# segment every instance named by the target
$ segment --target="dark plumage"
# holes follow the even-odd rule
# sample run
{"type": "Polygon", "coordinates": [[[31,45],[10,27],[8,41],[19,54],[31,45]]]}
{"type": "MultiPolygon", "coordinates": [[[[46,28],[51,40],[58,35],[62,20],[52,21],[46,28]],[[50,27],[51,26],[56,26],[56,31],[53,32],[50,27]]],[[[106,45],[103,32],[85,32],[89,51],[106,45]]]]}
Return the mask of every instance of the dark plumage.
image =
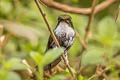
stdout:
{"type": "MultiPolygon", "coordinates": [[[[58,23],[55,29],[54,28],[54,33],[60,45],[60,46],[65,48],[65,53],[67,56],[67,51],[69,50],[72,45],[74,41],[75,34],[73,26],[71,19],[72,18],[68,15],[62,15],[58,17],[58,23]]],[[[49,64],[44,67],[44,70],[50,70],[51,69],[58,64],[61,60],[61,56],[56,59],[56,60],[49,64]]],[[[47,47],[45,52],[49,50],[49,49],[53,49],[53,48],[57,47],[51,36],[49,38],[47,47]]]]}

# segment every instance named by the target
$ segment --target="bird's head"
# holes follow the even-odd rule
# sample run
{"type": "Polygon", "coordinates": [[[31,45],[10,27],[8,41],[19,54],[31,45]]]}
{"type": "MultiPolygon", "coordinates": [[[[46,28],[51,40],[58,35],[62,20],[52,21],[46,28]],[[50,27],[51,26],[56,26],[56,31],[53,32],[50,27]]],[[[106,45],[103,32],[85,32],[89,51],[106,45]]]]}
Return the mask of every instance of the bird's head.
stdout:
{"type": "Polygon", "coordinates": [[[73,27],[72,20],[71,16],[64,14],[65,15],[60,15],[58,18],[58,24],[61,22],[65,22],[66,23],[72,27],[73,27]]]}

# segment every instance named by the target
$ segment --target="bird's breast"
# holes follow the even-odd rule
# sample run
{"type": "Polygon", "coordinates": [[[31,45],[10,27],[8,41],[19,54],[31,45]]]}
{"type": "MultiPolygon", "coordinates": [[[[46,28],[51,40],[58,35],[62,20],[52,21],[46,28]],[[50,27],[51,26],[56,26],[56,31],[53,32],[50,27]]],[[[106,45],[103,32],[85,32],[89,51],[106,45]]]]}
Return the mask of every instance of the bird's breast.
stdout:
{"type": "Polygon", "coordinates": [[[57,27],[54,32],[55,32],[56,35],[60,35],[61,36],[66,34],[67,35],[75,36],[74,35],[75,33],[72,27],[70,27],[67,23],[63,22],[61,22],[57,27]]]}
{"type": "Polygon", "coordinates": [[[65,47],[72,45],[74,40],[75,33],[72,27],[71,27],[66,23],[60,23],[54,31],[57,38],[60,44],[65,47]]]}

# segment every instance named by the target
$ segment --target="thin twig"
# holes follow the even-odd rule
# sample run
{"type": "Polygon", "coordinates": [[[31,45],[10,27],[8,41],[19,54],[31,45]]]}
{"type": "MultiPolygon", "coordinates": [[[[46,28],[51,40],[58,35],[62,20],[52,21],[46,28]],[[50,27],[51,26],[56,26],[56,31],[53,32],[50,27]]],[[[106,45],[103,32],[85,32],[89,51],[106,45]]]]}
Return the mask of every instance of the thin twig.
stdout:
{"type": "MultiPolygon", "coordinates": [[[[77,8],[73,7],[63,4],[56,2],[53,0],[41,0],[42,2],[48,6],[58,10],[71,13],[79,14],[88,15],[86,14],[91,14],[91,8],[77,8]]],[[[95,10],[95,14],[98,13],[106,8],[110,6],[116,2],[120,1],[118,0],[106,0],[104,1],[98,5],[96,6],[95,10]]]]}
{"type": "Polygon", "coordinates": [[[2,35],[3,31],[3,25],[0,24],[0,37],[2,35]]]}
{"type": "Polygon", "coordinates": [[[9,39],[11,38],[12,34],[10,32],[9,34],[1,36],[0,39],[0,47],[3,48],[4,48],[6,44],[7,44],[9,39]]]}
{"type": "Polygon", "coordinates": [[[22,60],[22,63],[26,65],[28,67],[27,70],[28,73],[32,78],[34,75],[31,69],[30,70],[30,66],[26,60],[24,60],[26,59],[22,60]]]}
{"type": "Polygon", "coordinates": [[[88,40],[88,38],[91,26],[91,23],[94,17],[94,13],[96,5],[98,0],[94,0],[92,4],[92,8],[91,15],[89,17],[88,23],[86,27],[85,37],[84,38],[85,42],[89,41],[88,40]]]}
{"type": "MultiPolygon", "coordinates": [[[[38,7],[41,14],[42,15],[45,22],[51,35],[51,36],[53,39],[55,43],[59,48],[60,46],[52,30],[52,29],[49,24],[46,17],[44,12],[42,10],[38,2],[38,0],[34,0],[37,6],[38,7]]],[[[62,54],[62,57],[65,63],[65,64],[69,71],[71,75],[71,76],[75,78],[74,74],[71,69],[70,65],[68,64],[64,54],[62,54]]]]}
{"type": "Polygon", "coordinates": [[[48,6],[45,4],[40,0],[38,0],[40,4],[41,4],[46,7],[48,6]]]}
{"type": "Polygon", "coordinates": [[[105,74],[104,73],[111,68],[107,67],[104,69],[102,69],[102,65],[98,65],[96,70],[95,74],[91,76],[88,80],[92,80],[93,78],[98,77],[102,75],[105,76],[105,74]]]}
{"type": "MultiPolygon", "coordinates": [[[[85,37],[84,38],[84,42],[87,43],[88,41],[89,34],[92,20],[93,20],[95,12],[94,14],[94,11],[98,0],[94,0],[92,4],[92,11],[89,17],[88,23],[86,27],[85,37]]],[[[80,73],[81,63],[83,52],[86,50],[83,46],[80,53],[80,55],[79,59],[80,59],[79,67],[77,75],[81,74],[80,73]]]]}
{"type": "Polygon", "coordinates": [[[104,78],[104,80],[108,80],[108,78],[106,74],[104,73],[102,74],[104,78]]]}
{"type": "Polygon", "coordinates": [[[60,46],[52,30],[47,20],[46,15],[42,10],[38,2],[38,0],[34,0],[37,6],[38,7],[41,14],[42,15],[45,22],[51,35],[51,36],[55,42],[55,43],[59,48],[60,46]]]}
{"type": "Polygon", "coordinates": [[[78,69],[77,72],[77,77],[81,74],[82,68],[81,64],[82,62],[82,58],[83,52],[86,50],[83,46],[80,53],[80,56],[78,58],[80,62],[79,63],[78,69]]]}
{"type": "Polygon", "coordinates": [[[91,76],[88,80],[90,80],[98,76],[98,75],[95,74],[91,76]]]}
{"type": "Polygon", "coordinates": [[[81,38],[79,34],[76,32],[76,37],[80,42],[83,48],[87,49],[87,47],[85,43],[81,38]]]}
{"type": "Polygon", "coordinates": [[[117,11],[117,12],[115,16],[115,24],[117,22],[120,12],[120,4],[117,11]]]}

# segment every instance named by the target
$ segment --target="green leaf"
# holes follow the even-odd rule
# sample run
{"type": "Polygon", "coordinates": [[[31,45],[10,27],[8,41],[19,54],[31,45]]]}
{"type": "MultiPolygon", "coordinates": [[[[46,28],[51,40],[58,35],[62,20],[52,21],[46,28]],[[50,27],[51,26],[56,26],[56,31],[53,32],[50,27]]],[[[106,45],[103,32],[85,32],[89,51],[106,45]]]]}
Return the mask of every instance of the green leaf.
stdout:
{"type": "Polygon", "coordinates": [[[88,48],[88,49],[84,54],[82,58],[82,65],[94,64],[98,64],[103,62],[103,57],[102,59],[103,53],[103,49],[98,48],[94,47],[90,47],[92,48],[88,48]]]}
{"type": "Polygon", "coordinates": [[[80,1],[78,0],[72,0],[73,3],[78,3],[80,1]]]}
{"type": "Polygon", "coordinates": [[[30,55],[35,62],[39,65],[40,63],[42,66],[43,56],[36,52],[33,52],[33,50],[30,54],[30,55]]]}
{"type": "Polygon", "coordinates": [[[114,19],[111,18],[111,17],[107,17],[105,18],[99,22],[98,27],[98,34],[100,35],[96,35],[97,39],[98,40],[105,45],[108,45],[109,46],[110,44],[111,46],[114,41],[117,35],[116,34],[117,32],[116,28],[116,24],[114,23],[114,19]]]}
{"type": "Polygon", "coordinates": [[[73,14],[69,14],[72,16],[72,20],[74,24],[73,26],[74,26],[79,34],[80,34],[81,38],[84,37],[85,31],[85,27],[82,26],[86,26],[88,21],[88,18],[85,16],[77,15],[73,14]]]}
{"type": "Polygon", "coordinates": [[[5,30],[6,30],[11,33],[15,35],[15,36],[22,37],[26,39],[31,42],[31,43],[33,46],[37,46],[40,35],[40,32],[36,29],[32,28],[29,26],[24,25],[19,23],[11,22],[13,21],[2,20],[1,22],[4,26],[5,30]]]}
{"type": "Polygon", "coordinates": [[[23,64],[21,59],[15,58],[13,58],[9,60],[8,61],[3,63],[6,69],[15,70],[23,70],[27,68],[27,66],[23,64]]]}
{"type": "Polygon", "coordinates": [[[10,3],[10,2],[5,0],[1,0],[0,3],[0,9],[1,7],[0,12],[1,12],[7,15],[8,15],[8,12],[9,14],[12,9],[12,3],[10,3]]]}
{"type": "Polygon", "coordinates": [[[4,70],[5,69],[0,69],[0,80],[5,80],[5,79],[7,75],[8,71],[4,70]]]}
{"type": "Polygon", "coordinates": [[[78,80],[84,80],[83,76],[81,74],[78,78],[78,80]]]}
{"type": "MultiPolygon", "coordinates": [[[[70,74],[69,70],[66,68],[67,69],[63,72],[67,74],[69,73],[70,74]]],[[[71,69],[74,74],[76,74],[76,72],[72,67],[71,69]]]]}
{"type": "Polygon", "coordinates": [[[63,48],[54,48],[56,49],[52,49],[47,52],[44,57],[43,62],[44,66],[52,62],[59,57],[62,53],[63,52],[63,48]]]}
{"type": "Polygon", "coordinates": [[[65,75],[57,75],[53,76],[50,80],[66,80],[66,79],[65,75]]]}
{"type": "Polygon", "coordinates": [[[6,80],[21,80],[20,76],[16,73],[14,72],[9,72],[6,78],[6,80]]]}

